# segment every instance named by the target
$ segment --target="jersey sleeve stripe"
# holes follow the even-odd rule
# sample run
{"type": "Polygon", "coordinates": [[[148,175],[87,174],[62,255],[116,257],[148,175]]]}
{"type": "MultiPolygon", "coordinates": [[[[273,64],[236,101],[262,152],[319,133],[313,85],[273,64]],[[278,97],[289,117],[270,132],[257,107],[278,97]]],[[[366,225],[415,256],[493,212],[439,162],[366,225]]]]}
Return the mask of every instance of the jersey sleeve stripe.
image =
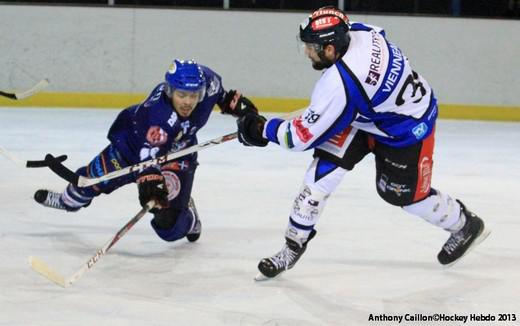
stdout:
{"type": "Polygon", "coordinates": [[[283,122],[284,120],[277,118],[273,118],[268,121],[266,126],[265,129],[265,137],[270,141],[279,144],[278,136],[278,130],[280,126],[283,122]]]}

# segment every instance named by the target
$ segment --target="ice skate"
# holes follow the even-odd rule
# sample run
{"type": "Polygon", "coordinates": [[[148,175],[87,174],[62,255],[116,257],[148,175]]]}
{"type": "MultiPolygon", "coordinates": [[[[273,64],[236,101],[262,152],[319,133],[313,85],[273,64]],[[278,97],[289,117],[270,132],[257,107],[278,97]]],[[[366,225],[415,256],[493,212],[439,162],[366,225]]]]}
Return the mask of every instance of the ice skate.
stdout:
{"type": "Polygon", "coordinates": [[[451,234],[451,235],[437,256],[440,263],[447,266],[452,265],[482,241],[490,234],[490,230],[487,230],[483,221],[476,215],[468,210],[461,202],[457,200],[461,207],[461,214],[464,214],[466,221],[463,228],[457,232],[451,234]]]}
{"type": "MultiPolygon", "coordinates": [[[[65,205],[62,199],[62,194],[57,192],[52,191],[43,189],[40,189],[35,192],[34,197],[35,201],[46,207],[55,208],[55,209],[64,210],[68,212],[74,212],[78,211],[81,207],[72,207],[65,205]]],[[[82,207],[89,206],[90,202],[86,205],[82,207]]]]}
{"type": "Polygon", "coordinates": [[[61,198],[61,193],[59,193],[43,189],[40,189],[35,192],[34,197],[35,201],[46,207],[48,207],[63,210],[68,211],[71,210],[67,208],[64,204],[61,198]]]}
{"type": "Polygon", "coordinates": [[[198,240],[200,236],[201,232],[201,222],[192,197],[190,200],[188,206],[191,211],[192,211],[194,218],[195,219],[192,227],[188,233],[187,233],[186,237],[189,242],[194,242],[198,240]]]}
{"type": "Polygon", "coordinates": [[[315,235],[317,231],[312,230],[307,239],[302,241],[295,236],[291,237],[289,232],[286,233],[286,242],[280,251],[276,254],[270,257],[262,259],[258,265],[259,272],[255,278],[256,281],[264,281],[276,277],[281,273],[293,267],[306,250],[307,244],[315,235]]]}

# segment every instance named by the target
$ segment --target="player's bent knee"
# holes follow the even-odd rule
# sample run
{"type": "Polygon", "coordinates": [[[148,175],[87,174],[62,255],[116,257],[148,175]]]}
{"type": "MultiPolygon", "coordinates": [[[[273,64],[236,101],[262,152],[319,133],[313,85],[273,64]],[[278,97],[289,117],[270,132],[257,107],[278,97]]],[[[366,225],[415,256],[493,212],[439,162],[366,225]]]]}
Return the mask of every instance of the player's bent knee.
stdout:
{"type": "Polygon", "coordinates": [[[173,208],[166,208],[168,209],[163,209],[158,212],[151,221],[151,226],[159,237],[164,240],[169,242],[178,240],[186,236],[192,225],[194,217],[191,211],[187,208],[180,210],[173,208]]]}
{"type": "Polygon", "coordinates": [[[381,191],[378,186],[378,193],[381,198],[386,202],[394,206],[398,206],[400,207],[409,205],[413,204],[413,200],[412,196],[401,195],[397,192],[390,192],[386,191],[386,192],[381,191]]]}

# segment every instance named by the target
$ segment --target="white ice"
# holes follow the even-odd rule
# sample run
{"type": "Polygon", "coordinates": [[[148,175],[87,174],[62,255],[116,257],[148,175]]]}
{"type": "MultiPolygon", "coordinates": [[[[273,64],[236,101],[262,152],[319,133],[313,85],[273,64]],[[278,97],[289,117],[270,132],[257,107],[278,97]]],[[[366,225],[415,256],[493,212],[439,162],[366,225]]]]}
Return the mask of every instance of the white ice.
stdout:
{"type": "MultiPolygon", "coordinates": [[[[193,193],[203,224],[202,237],[193,245],[184,240],[169,244],[160,240],[149,226],[150,215],[145,217],[72,287],[63,290],[33,271],[26,260],[31,255],[39,257],[65,276],[69,276],[83,264],[140,209],[135,186],[131,185],[96,199],[91,206],[76,213],[67,213],[42,207],[33,201],[32,195],[39,187],[62,190],[66,183],[47,169],[25,169],[0,156],[0,325],[376,325],[368,320],[370,315],[430,314],[439,313],[449,315],[490,314],[498,318],[499,313],[520,315],[520,202],[517,190],[520,182],[520,123],[452,121],[440,120],[437,127],[433,186],[460,199],[485,220],[492,232],[489,238],[452,268],[446,269],[437,264],[436,255],[448,236],[446,232],[383,202],[376,193],[373,157],[368,157],[346,176],[340,187],[331,197],[317,226],[318,234],[296,267],[275,280],[261,283],[253,281],[259,259],[275,253],[281,248],[289,211],[306,169],[312,158],[312,152],[292,153],[273,145],[263,148],[246,148],[234,141],[201,152],[193,193]]],[[[118,110],[0,108],[0,144],[21,159],[41,159],[47,153],[70,155],[65,164],[74,169],[86,163],[108,144],[105,135],[118,110]]],[[[206,140],[235,130],[234,119],[215,113],[198,138],[206,140]]],[[[511,325],[519,322],[496,322],[484,325],[511,325]]],[[[445,322],[434,325],[461,325],[445,322]]]]}

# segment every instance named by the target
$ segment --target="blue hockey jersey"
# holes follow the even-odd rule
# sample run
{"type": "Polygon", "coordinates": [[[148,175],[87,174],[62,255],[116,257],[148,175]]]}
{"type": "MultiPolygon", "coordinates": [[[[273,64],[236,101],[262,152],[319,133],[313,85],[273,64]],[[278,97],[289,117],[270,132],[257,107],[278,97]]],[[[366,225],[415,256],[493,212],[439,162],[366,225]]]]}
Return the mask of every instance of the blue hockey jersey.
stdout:
{"type": "MultiPolygon", "coordinates": [[[[197,105],[194,110],[188,118],[184,118],[177,114],[169,98],[165,92],[165,83],[158,84],[147,98],[140,104],[131,106],[121,111],[108,132],[108,138],[128,164],[133,164],[159,156],[196,144],[197,140],[196,134],[207,122],[214,106],[221,100],[225,93],[220,76],[207,67],[201,65],[206,82],[206,90],[204,98],[197,105]]],[[[196,160],[196,153],[180,159],[196,160]]]]}

